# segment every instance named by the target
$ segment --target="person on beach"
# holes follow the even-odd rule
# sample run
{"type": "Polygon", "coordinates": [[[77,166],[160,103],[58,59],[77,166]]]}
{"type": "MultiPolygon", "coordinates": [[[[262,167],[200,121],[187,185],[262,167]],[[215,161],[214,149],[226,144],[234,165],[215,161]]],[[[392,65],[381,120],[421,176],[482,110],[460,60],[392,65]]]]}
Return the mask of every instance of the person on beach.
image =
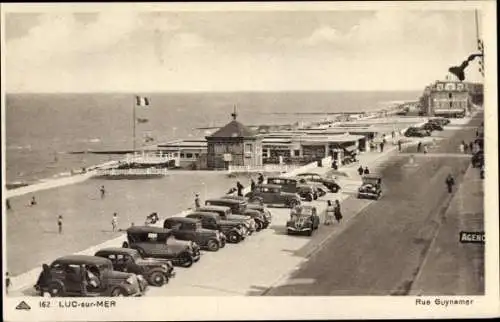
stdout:
{"type": "Polygon", "coordinates": [[[361,177],[362,176],[364,171],[362,166],[360,165],[358,169],[358,173],[361,177]]]}
{"type": "Polygon", "coordinates": [[[101,199],[104,199],[105,197],[106,191],[104,186],[103,184],[100,188],[100,193],[101,199]]]}
{"type": "Polygon", "coordinates": [[[370,174],[370,172],[367,166],[366,168],[365,166],[364,173],[366,175],[370,174]]]}
{"type": "Polygon", "coordinates": [[[423,143],[419,141],[417,145],[417,152],[421,152],[422,144],[423,143]]]}
{"type": "Polygon", "coordinates": [[[426,154],[428,153],[428,149],[427,145],[424,145],[423,149],[423,153],[426,154]]]}
{"type": "Polygon", "coordinates": [[[6,294],[8,294],[9,288],[10,288],[12,284],[11,285],[11,281],[10,277],[9,272],[6,272],[5,275],[5,284],[6,294]]]}
{"type": "Polygon", "coordinates": [[[237,195],[239,196],[243,196],[242,191],[244,188],[244,187],[238,180],[236,185],[237,191],[237,195]]]}
{"type": "Polygon", "coordinates": [[[114,213],[112,219],[112,229],[114,233],[117,229],[118,224],[118,220],[117,213],[114,213]]]}
{"type": "Polygon", "coordinates": [[[341,213],[341,209],[339,199],[335,200],[334,212],[334,216],[338,223],[340,223],[340,222],[343,217],[341,213]]]}
{"type": "Polygon", "coordinates": [[[38,204],[37,203],[35,196],[32,196],[32,198],[30,202],[30,206],[34,206],[38,204]]]}
{"type": "Polygon", "coordinates": [[[330,200],[327,201],[327,206],[325,214],[325,223],[323,224],[328,225],[333,224],[333,219],[335,216],[335,208],[330,200]]]}
{"type": "Polygon", "coordinates": [[[254,191],[256,186],[256,184],[253,178],[251,180],[251,191],[254,191]]]}
{"type": "Polygon", "coordinates": [[[262,173],[259,173],[258,178],[258,184],[260,185],[264,183],[264,177],[262,173]]]}
{"type": "Polygon", "coordinates": [[[63,225],[63,219],[62,215],[59,215],[58,218],[57,222],[58,228],[58,233],[60,234],[62,233],[63,225]]]}
{"type": "Polygon", "coordinates": [[[445,184],[446,182],[447,188],[449,193],[452,193],[453,189],[454,184],[455,186],[455,181],[452,175],[450,174],[449,174],[446,179],[445,184]]]}
{"type": "Polygon", "coordinates": [[[402,144],[401,140],[398,140],[397,145],[398,143],[398,151],[401,152],[402,150],[402,144]]]}
{"type": "Polygon", "coordinates": [[[194,202],[195,204],[195,209],[199,209],[201,206],[201,201],[199,195],[199,193],[196,193],[194,202]]]}

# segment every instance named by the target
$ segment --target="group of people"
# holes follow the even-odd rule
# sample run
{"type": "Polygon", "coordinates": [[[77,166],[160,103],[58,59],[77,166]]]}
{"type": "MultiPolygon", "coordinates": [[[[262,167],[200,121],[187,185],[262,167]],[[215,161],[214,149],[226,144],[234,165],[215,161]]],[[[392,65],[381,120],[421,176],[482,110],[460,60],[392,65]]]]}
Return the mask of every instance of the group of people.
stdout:
{"type": "Polygon", "coordinates": [[[479,150],[479,146],[474,142],[472,141],[468,143],[467,143],[464,141],[462,141],[459,145],[459,151],[462,153],[466,153],[464,154],[470,153],[472,154],[478,151],[479,150]]]}
{"type": "Polygon", "coordinates": [[[428,153],[428,148],[427,144],[423,145],[422,142],[419,141],[417,145],[417,151],[418,153],[422,152],[423,149],[423,153],[426,154],[428,153]]]}
{"type": "Polygon", "coordinates": [[[370,174],[370,172],[367,166],[366,165],[363,169],[363,167],[361,164],[358,169],[358,174],[361,176],[370,174]]]}
{"type": "Polygon", "coordinates": [[[334,219],[339,223],[340,223],[343,217],[341,212],[341,208],[339,200],[337,199],[334,204],[333,204],[331,200],[327,200],[326,216],[325,221],[325,225],[330,225],[334,223],[334,219]]]}

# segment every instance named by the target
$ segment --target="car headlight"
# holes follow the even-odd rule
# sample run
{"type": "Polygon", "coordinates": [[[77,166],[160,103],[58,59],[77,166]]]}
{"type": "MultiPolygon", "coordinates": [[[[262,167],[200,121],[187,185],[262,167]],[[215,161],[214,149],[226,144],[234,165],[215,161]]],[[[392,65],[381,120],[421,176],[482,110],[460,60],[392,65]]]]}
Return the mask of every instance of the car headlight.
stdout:
{"type": "Polygon", "coordinates": [[[134,284],[137,278],[136,276],[131,276],[126,279],[126,283],[131,285],[134,284]]]}
{"type": "Polygon", "coordinates": [[[167,270],[168,272],[169,266],[167,265],[161,265],[162,269],[167,270]]]}

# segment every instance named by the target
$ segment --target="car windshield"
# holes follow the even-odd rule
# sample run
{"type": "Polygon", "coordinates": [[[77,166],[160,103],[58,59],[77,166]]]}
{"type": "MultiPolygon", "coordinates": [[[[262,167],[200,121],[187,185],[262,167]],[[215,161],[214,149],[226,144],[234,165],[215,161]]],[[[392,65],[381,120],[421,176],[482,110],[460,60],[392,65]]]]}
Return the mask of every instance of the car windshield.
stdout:
{"type": "Polygon", "coordinates": [[[377,185],[379,183],[379,179],[377,178],[363,178],[363,183],[366,184],[377,185]]]}

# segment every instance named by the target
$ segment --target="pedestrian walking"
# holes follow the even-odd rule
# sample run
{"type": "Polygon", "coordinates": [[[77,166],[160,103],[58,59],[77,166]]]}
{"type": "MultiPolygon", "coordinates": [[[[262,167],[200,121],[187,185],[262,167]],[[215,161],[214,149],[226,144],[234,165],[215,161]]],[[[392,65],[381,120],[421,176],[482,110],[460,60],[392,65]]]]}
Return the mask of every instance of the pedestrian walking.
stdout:
{"type": "Polygon", "coordinates": [[[262,173],[259,173],[258,178],[258,184],[260,185],[264,183],[264,177],[262,173]]]}
{"type": "Polygon", "coordinates": [[[427,145],[424,145],[423,149],[423,153],[426,154],[428,153],[428,149],[427,145]]]}
{"type": "Polygon", "coordinates": [[[380,143],[380,152],[383,152],[385,143],[384,142],[384,141],[380,143]]]}
{"type": "Polygon", "coordinates": [[[199,193],[197,193],[196,192],[194,201],[195,205],[195,209],[199,209],[201,206],[201,201],[199,195],[199,193]]]}
{"type": "Polygon", "coordinates": [[[462,143],[464,147],[464,153],[466,154],[468,153],[468,149],[469,145],[464,141],[462,141],[462,143]]]}
{"type": "Polygon", "coordinates": [[[32,198],[30,202],[30,206],[34,206],[38,204],[37,203],[35,196],[32,196],[32,198]]]}
{"type": "Polygon", "coordinates": [[[460,143],[459,148],[460,153],[464,153],[465,147],[463,143],[460,143]]]}
{"type": "Polygon", "coordinates": [[[419,141],[417,145],[417,151],[418,153],[421,152],[422,144],[423,143],[419,141]]]}
{"type": "Polygon", "coordinates": [[[338,167],[337,160],[334,160],[332,163],[332,169],[337,170],[338,170],[338,167]]]}
{"type": "Polygon", "coordinates": [[[325,225],[328,225],[333,224],[333,220],[335,216],[335,208],[332,203],[331,200],[328,200],[327,203],[327,207],[325,215],[325,225]]]}
{"type": "Polygon", "coordinates": [[[104,199],[105,197],[106,191],[104,186],[103,184],[100,188],[100,193],[101,199],[104,199]]]}
{"type": "Polygon", "coordinates": [[[118,225],[118,219],[116,211],[113,215],[112,220],[112,229],[114,233],[117,229],[118,225]]]}
{"type": "Polygon", "coordinates": [[[58,233],[60,234],[62,233],[63,225],[63,219],[62,215],[59,215],[58,218],[57,222],[58,228],[58,233]]]}
{"type": "Polygon", "coordinates": [[[362,176],[364,171],[362,166],[360,165],[358,169],[358,173],[361,177],[362,176]]]}
{"type": "Polygon", "coordinates": [[[398,140],[398,151],[401,152],[402,150],[402,144],[401,140],[398,140]]]}
{"type": "Polygon", "coordinates": [[[8,210],[12,209],[11,208],[10,200],[8,199],[6,199],[6,209],[8,210]]]}
{"type": "Polygon", "coordinates": [[[338,222],[339,224],[343,217],[341,213],[341,209],[339,199],[335,200],[334,212],[334,216],[337,222],[338,222]]]}
{"type": "Polygon", "coordinates": [[[10,277],[9,272],[6,272],[5,275],[5,282],[6,294],[8,294],[9,289],[11,286],[12,285],[10,277]]]}
{"type": "Polygon", "coordinates": [[[367,166],[366,168],[365,166],[364,173],[366,175],[370,174],[370,172],[367,166]]]}
{"type": "Polygon", "coordinates": [[[251,191],[254,191],[256,186],[256,184],[253,178],[251,180],[251,191]]]}
{"type": "Polygon", "coordinates": [[[449,174],[446,179],[445,184],[446,182],[447,188],[449,193],[452,193],[453,189],[454,184],[455,186],[455,181],[452,175],[450,174],[449,174]]]}
{"type": "Polygon", "coordinates": [[[244,188],[244,187],[238,180],[236,185],[237,191],[237,195],[239,196],[243,196],[242,191],[244,188]]]}
{"type": "Polygon", "coordinates": [[[469,142],[469,150],[471,154],[474,153],[474,142],[470,141],[472,142],[469,142]]]}

